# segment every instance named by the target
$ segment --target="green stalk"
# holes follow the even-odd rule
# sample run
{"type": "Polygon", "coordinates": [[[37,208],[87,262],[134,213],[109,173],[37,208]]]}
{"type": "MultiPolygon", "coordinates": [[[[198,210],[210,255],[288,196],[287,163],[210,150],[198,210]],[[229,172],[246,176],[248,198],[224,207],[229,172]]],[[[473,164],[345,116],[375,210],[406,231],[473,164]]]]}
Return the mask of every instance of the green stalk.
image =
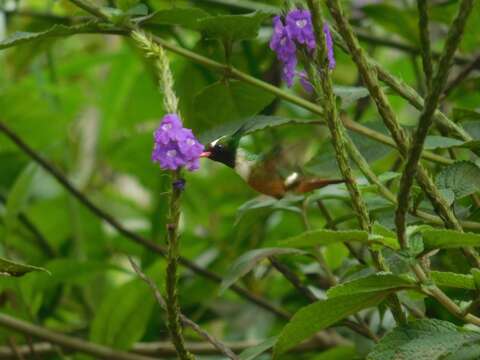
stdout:
{"type": "Polygon", "coordinates": [[[419,16],[419,29],[421,48],[422,61],[425,77],[427,91],[431,90],[433,74],[433,70],[431,52],[430,39],[429,28],[428,5],[426,0],[417,0],[417,5],[419,16]]]}
{"type": "Polygon", "coordinates": [[[311,62],[307,63],[309,76],[312,82],[316,95],[322,99],[322,104],[324,111],[324,115],[331,135],[337,162],[351,197],[353,206],[359,220],[362,229],[370,231],[370,221],[367,209],[353,174],[348,159],[348,155],[345,148],[345,130],[342,123],[339,119],[335,102],[335,96],[333,90],[333,86],[328,65],[327,53],[325,39],[322,28],[323,22],[318,1],[312,0],[308,0],[307,2],[312,14],[312,19],[318,44],[315,58],[315,62],[311,62]]]}
{"type": "MultiPolygon", "coordinates": [[[[178,278],[177,273],[178,269],[179,247],[179,241],[178,230],[181,208],[181,197],[182,189],[177,182],[182,181],[181,174],[181,170],[172,171],[171,182],[172,180],[172,190],[169,205],[169,216],[167,224],[167,257],[166,280],[166,307],[169,331],[178,356],[182,360],[192,360],[196,358],[186,349],[185,343],[182,332],[181,313],[178,298],[177,288],[178,278]]],[[[173,89],[174,81],[170,68],[168,58],[163,48],[157,44],[141,31],[133,30],[131,35],[139,47],[145,51],[147,56],[155,58],[155,64],[159,77],[159,85],[164,94],[164,105],[167,112],[178,114],[178,100],[173,89]]]]}
{"type": "MultiPolygon", "coordinates": [[[[401,180],[398,198],[398,207],[396,212],[395,221],[400,245],[404,248],[408,247],[406,235],[406,214],[408,210],[410,190],[413,185],[413,181],[416,174],[421,153],[429,130],[433,122],[433,115],[436,109],[447,80],[453,57],[462,37],[468,17],[473,8],[473,0],[462,0],[459,11],[449,31],[443,53],[440,59],[437,72],[427,96],[424,109],[420,117],[418,125],[401,180]]],[[[458,230],[462,230],[461,226],[457,221],[446,224],[458,230]]],[[[448,207],[448,205],[441,197],[437,200],[445,203],[444,206],[448,207]]]]}
{"type": "MultiPolygon", "coordinates": [[[[376,74],[380,80],[389,86],[392,90],[405,99],[414,107],[422,111],[424,106],[424,100],[415,89],[383,68],[382,65],[377,62],[366,54],[363,54],[367,64],[376,74]]],[[[437,109],[434,114],[434,118],[436,121],[458,137],[465,141],[470,141],[474,139],[459,125],[455,123],[439,110],[437,109]]],[[[350,53],[350,47],[338,33],[332,29],[332,34],[334,34],[335,40],[339,47],[347,53],[350,53]]]]}
{"type": "MultiPolygon", "coordinates": [[[[333,85],[328,65],[327,50],[326,43],[322,28],[323,20],[320,4],[317,0],[308,0],[307,3],[312,15],[312,19],[316,38],[318,44],[315,55],[315,62],[308,62],[308,72],[314,88],[317,97],[321,98],[326,120],[330,131],[335,152],[337,162],[351,197],[353,206],[360,223],[362,229],[371,233],[371,224],[367,208],[354,177],[349,163],[348,154],[346,149],[347,135],[341,121],[338,116],[333,89],[333,85]]],[[[388,301],[396,321],[400,324],[406,323],[406,317],[401,307],[400,301],[396,295],[390,295],[388,301]]],[[[377,268],[381,270],[385,270],[380,254],[372,251],[371,254],[377,268]]]]}
{"type": "MultiPolygon", "coordinates": [[[[166,278],[166,308],[168,320],[168,327],[179,358],[183,360],[191,360],[195,358],[186,348],[184,339],[182,333],[182,328],[180,314],[180,308],[178,300],[177,287],[177,273],[178,267],[179,245],[178,228],[180,215],[181,195],[182,190],[175,186],[172,186],[172,193],[170,199],[170,212],[167,226],[168,240],[166,278]]],[[[175,171],[172,175],[172,184],[181,179],[180,171],[175,171]]]]}
{"type": "MultiPolygon", "coordinates": [[[[385,124],[389,130],[397,146],[400,153],[403,158],[407,157],[410,141],[406,134],[397,121],[396,116],[385,94],[378,81],[376,69],[368,60],[343,12],[339,0],[327,0],[328,7],[337,25],[338,30],[344,41],[358,69],[363,81],[376,105],[379,112],[385,124]]],[[[435,210],[440,216],[446,225],[452,227],[458,225],[458,221],[432,180],[425,168],[420,164],[418,168],[417,180],[432,204],[435,210]]]]}

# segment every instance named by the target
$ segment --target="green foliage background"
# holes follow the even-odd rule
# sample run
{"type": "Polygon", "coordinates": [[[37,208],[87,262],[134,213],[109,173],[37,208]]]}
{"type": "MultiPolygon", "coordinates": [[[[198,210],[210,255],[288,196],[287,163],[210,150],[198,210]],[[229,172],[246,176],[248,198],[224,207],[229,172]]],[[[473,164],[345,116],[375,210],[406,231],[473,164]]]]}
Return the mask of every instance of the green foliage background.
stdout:
{"type": "MultiPolygon", "coordinates": [[[[307,197],[291,197],[278,201],[256,194],[229,168],[203,159],[200,171],[186,174],[187,186],[182,202],[181,255],[227,279],[223,287],[183,267],[180,271],[179,290],[182,312],[220,339],[247,349],[281,333],[276,349],[293,347],[295,334],[305,340],[324,327],[333,326],[324,336],[343,339],[327,350],[321,341],[312,340],[311,350],[279,355],[283,359],[364,359],[417,359],[479,359],[480,337],[430,297],[419,293],[408,268],[413,258],[426,250],[442,249],[431,258],[432,279],[463,309],[478,297],[478,272],[472,271],[458,247],[480,245],[479,79],[475,70],[440,105],[447,117],[462,125],[474,140],[466,143],[441,127],[432,128],[425,147],[446,161],[422,161],[435,178],[457,217],[468,224],[468,236],[423,226],[438,226],[413,215],[408,217],[412,253],[399,252],[394,229],[394,206],[380,195],[376,186],[369,185],[358,168],[353,168],[373,222],[375,240],[360,231],[346,186],[338,185],[318,190],[307,197]],[[356,299],[335,299],[330,289],[327,302],[313,303],[272,267],[266,256],[276,255],[319,300],[327,298],[328,275],[310,255],[319,245],[327,266],[340,283],[361,279],[366,281],[345,291],[356,299]],[[396,326],[384,299],[391,291],[398,291],[401,301],[431,319],[397,327],[372,351],[375,343],[339,321],[358,312],[370,330],[380,338],[396,326]],[[298,318],[304,317],[299,327],[276,315],[226,289],[233,282],[298,318]],[[365,246],[375,246],[382,251],[393,277],[368,279],[374,272],[365,246]],[[344,244],[347,239],[367,260],[367,266],[354,259],[344,244]],[[317,207],[317,199],[328,209],[331,220],[317,207]],[[402,351],[392,353],[391,344],[403,344],[402,351]],[[313,232],[305,233],[305,215],[313,232]],[[348,233],[319,231],[331,227],[348,233]],[[446,346],[434,354],[427,352],[436,346],[446,346]],[[411,337],[420,339],[418,344],[410,344],[411,337]]],[[[165,226],[168,209],[169,177],[151,162],[152,134],[164,113],[154,66],[127,36],[101,34],[89,16],[68,1],[0,0],[0,53],[0,120],[43,157],[56,166],[83,194],[127,228],[159,244],[165,245],[165,226]]],[[[54,178],[0,133],[0,257],[17,262],[19,274],[39,269],[21,266],[27,264],[48,270],[31,272],[22,277],[0,276],[0,312],[75,337],[122,350],[131,350],[135,344],[169,340],[165,315],[148,288],[132,270],[125,255],[131,254],[163,291],[165,259],[131,241],[79,203],[54,178]]],[[[318,123],[322,118],[263,89],[170,51],[169,55],[183,120],[205,143],[233,130],[248,120],[257,127],[241,144],[258,153],[280,144],[301,144],[308,157],[304,170],[315,176],[340,177],[327,127],[318,123]]],[[[280,67],[268,45],[271,34],[270,16],[282,7],[282,1],[146,1],[126,0],[96,2],[115,9],[119,27],[125,19],[143,16],[145,10],[154,15],[140,23],[146,31],[210,59],[230,65],[308,101],[316,101],[297,84],[288,90],[280,82],[280,67]]],[[[425,95],[419,48],[416,5],[414,1],[343,1],[365,50],[388,71],[425,95]]],[[[337,68],[332,73],[339,107],[349,119],[389,136],[349,56],[336,47],[337,68]]],[[[396,194],[402,166],[397,150],[359,132],[348,131],[376,174],[396,194]]],[[[442,50],[447,27],[457,10],[459,1],[429,1],[433,52],[442,50]]],[[[455,61],[451,79],[475,58],[479,43],[480,4],[476,2],[455,61]]],[[[409,131],[415,128],[420,112],[390,89],[386,91],[402,126],[409,131]]],[[[3,326],[0,330],[0,344],[28,344],[30,338],[3,326]]],[[[435,213],[417,186],[412,197],[416,208],[431,214],[435,213]]],[[[51,353],[43,358],[86,358],[87,355],[51,353]]],[[[192,330],[185,329],[186,342],[202,341],[192,330]]],[[[270,359],[268,351],[257,358],[270,359]]],[[[222,358],[211,354],[200,358],[222,358]]]]}

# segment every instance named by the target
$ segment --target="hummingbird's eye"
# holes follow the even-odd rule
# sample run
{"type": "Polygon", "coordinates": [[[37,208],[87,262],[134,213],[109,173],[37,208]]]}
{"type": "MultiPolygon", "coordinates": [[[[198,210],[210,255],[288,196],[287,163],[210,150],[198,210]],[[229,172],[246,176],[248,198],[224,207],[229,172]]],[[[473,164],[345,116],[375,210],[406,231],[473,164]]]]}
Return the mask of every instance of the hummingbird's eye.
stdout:
{"type": "Polygon", "coordinates": [[[217,149],[222,150],[224,149],[224,145],[222,144],[217,144],[216,147],[217,149]]]}

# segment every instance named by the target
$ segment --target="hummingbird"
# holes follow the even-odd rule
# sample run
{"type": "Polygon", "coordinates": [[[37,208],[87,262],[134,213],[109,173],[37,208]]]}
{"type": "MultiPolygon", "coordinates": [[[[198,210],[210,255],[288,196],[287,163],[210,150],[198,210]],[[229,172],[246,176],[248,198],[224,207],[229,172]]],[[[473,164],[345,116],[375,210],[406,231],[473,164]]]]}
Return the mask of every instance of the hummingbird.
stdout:
{"type": "Polygon", "coordinates": [[[246,130],[242,127],[232,134],[223,136],[211,142],[206,148],[201,156],[223,164],[233,169],[251,188],[260,193],[279,199],[283,198],[287,193],[302,194],[333,184],[338,184],[346,181],[342,179],[326,179],[304,175],[300,168],[297,164],[293,164],[292,160],[281,147],[276,147],[272,150],[264,154],[252,154],[240,146],[240,140],[246,130]]]}

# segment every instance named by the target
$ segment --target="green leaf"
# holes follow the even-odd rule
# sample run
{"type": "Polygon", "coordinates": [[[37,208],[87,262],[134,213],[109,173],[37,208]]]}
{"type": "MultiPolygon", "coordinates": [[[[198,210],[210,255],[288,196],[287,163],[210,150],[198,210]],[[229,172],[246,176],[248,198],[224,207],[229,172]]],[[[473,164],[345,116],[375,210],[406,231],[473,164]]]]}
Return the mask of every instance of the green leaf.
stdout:
{"type": "Polygon", "coordinates": [[[480,190],[480,181],[478,181],[480,177],[480,168],[472,162],[464,161],[457,162],[444,168],[436,177],[436,184],[441,189],[449,189],[453,191],[457,199],[470,195],[480,190]]]}
{"type": "Polygon", "coordinates": [[[447,249],[451,248],[472,247],[480,246],[480,234],[474,233],[466,233],[450,230],[428,229],[430,230],[424,230],[422,234],[425,249],[447,249]]]}
{"type": "Polygon", "coordinates": [[[300,214],[301,210],[294,203],[303,199],[302,197],[295,197],[291,199],[286,197],[280,200],[274,198],[261,196],[250,200],[246,202],[239,207],[237,211],[237,216],[235,220],[235,225],[238,225],[243,218],[247,215],[258,217],[262,214],[266,214],[274,211],[279,210],[287,211],[300,214]]]}
{"type": "Polygon", "coordinates": [[[51,261],[44,265],[44,266],[51,275],[47,276],[42,273],[35,274],[35,290],[43,292],[53,288],[59,285],[63,285],[67,284],[72,285],[86,285],[96,277],[108,271],[115,271],[119,274],[127,272],[123,268],[98,260],[87,260],[81,261],[70,258],[59,258],[51,261]]]}
{"type": "Polygon", "coordinates": [[[72,35],[82,33],[87,33],[98,28],[92,22],[88,22],[82,24],[73,26],[55,25],[49,29],[45,31],[41,32],[17,32],[8,37],[0,42],[0,50],[8,48],[14,46],[25,44],[33,41],[37,41],[55,37],[72,35]]]}
{"type": "Polygon", "coordinates": [[[339,346],[323,351],[318,355],[315,356],[314,360],[351,360],[358,359],[356,350],[354,346],[339,346]]]}
{"type": "Polygon", "coordinates": [[[388,228],[377,222],[375,222],[372,227],[372,232],[375,234],[380,235],[386,237],[396,238],[396,233],[388,228]]]}
{"type": "Polygon", "coordinates": [[[453,190],[446,188],[444,189],[439,189],[439,192],[448,205],[451,206],[455,201],[455,194],[453,190]]]}
{"type": "Polygon", "coordinates": [[[475,286],[478,289],[480,289],[480,270],[475,268],[471,268],[470,271],[472,275],[475,286]]]}
{"type": "Polygon", "coordinates": [[[309,338],[319,331],[328,327],[347,317],[356,313],[366,308],[378,305],[388,294],[388,292],[379,292],[375,293],[370,293],[356,294],[353,296],[341,296],[330,299],[318,301],[299,310],[282,330],[274,347],[274,359],[280,355],[309,338]]]}
{"type": "Polygon", "coordinates": [[[461,274],[450,272],[431,271],[430,275],[433,281],[436,285],[440,287],[455,288],[475,290],[476,288],[474,279],[472,275],[461,274]]]}
{"type": "Polygon", "coordinates": [[[220,124],[250,117],[256,114],[262,110],[273,101],[274,97],[272,94],[253,86],[239,81],[229,81],[227,82],[217,82],[207,87],[195,97],[194,106],[197,117],[197,123],[201,129],[206,129],[211,128],[220,124]]]}
{"type": "Polygon", "coordinates": [[[5,276],[3,275],[19,277],[24,275],[30,272],[37,271],[41,271],[49,273],[46,269],[39,267],[18,263],[11,260],[3,259],[5,258],[0,258],[0,276],[5,276]]]}
{"type": "Polygon", "coordinates": [[[453,112],[453,119],[455,122],[459,122],[475,120],[480,120],[480,112],[475,110],[468,109],[462,108],[454,108],[452,114],[453,112]]]}
{"type": "Polygon", "coordinates": [[[480,344],[476,343],[471,343],[464,345],[459,349],[458,349],[453,353],[441,359],[444,360],[476,360],[480,359],[480,344]]]}
{"type": "Polygon", "coordinates": [[[270,15],[264,12],[258,11],[249,14],[239,15],[226,15],[214,16],[198,20],[199,28],[208,38],[214,38],[229,42],[233,41],[249,39],[257,37],[258,31],[263,21],[270,15]]]}
{"type": "Polygon", "coordinates": [[[120,9],[124,11],[126,11],[131,8],[135,7],[140,1],[141,0],[116,0],[116,6],[120,9]]]}
{"type": "Polygon", "coordinates": [[[348,257],[350,253],[347,247],[342,243],[339,242],[325,246],[322,250],[325,260],[327,266],[333,271],[341,267],[343,263],[348,257]]]}
{"type": "Polygon", "coordinates": [[[362,293],[376,292],[385,290],[400,289],[412,288],[416,286],[413,280],[405,276],[401,276],[390,273],[378,273],[350,281],[340,284],[329,289],[327,292],[329,298],[352,295],[362,293]]]}
{"type": "Polygon", "coordinates": [[[148,14],[148,7],[144,4],[138,4],[129,8],[125,11],[125,15],[130,16],[128,17],[144,16],[148,14]]]}
{"type": "Polygon", "coordinates": [[[357,230],[339,231],[319,229],[319,230],[308,231],[296,236],[295,236],[279,242],[278,245],[286,247],[306,248],[324,245],[328,245],[341,242],[356,241],[364,243],[368,243],[368,232],[357,230]]]}
{"type": "Polygon", "coordinates": [[[441,136],[435,136],[431,135],[433,136],[427,136],[424,148],[427,150],[443,149],[447,148],[456,147],[464,145],[464,142],[460,140],[454,138],[450,138],[441,136]]]}
{"type": "Polygon", "coordinates": [[[244,254],[235,261],[228,271],[222,282],[220,289],[220,293],[222,293],[238,280],[254,268],[258,263],[271,256],[290,254],[301,255],[306,253],[298,249],[280,248],[264,248],[250,251],[244,254]]]}
{"type": "Polygon", "coordinates": [[[245,130],[245,134],[249,134],[269,128],[272,128],[290,124],[307,124],[315,120],[305,119],[294,119],[278,116],[255,115],[257,116],[245,118],[235,121],[231,121],[214,127],[200,134],[199,138],[202,143],[208,143],[222,136],[232,134],[241,127],[244,126],[245,130]]]}
{"type": "Polygon", "coordinates": [[[480,148],[480,140],[473,140],[471,141],[470,141],[463,143],[461,147],[463,148],[467,148],[471,150],[477,154],[477,155],[479,154],[478,152],[480,148]]]}
{"type": "Polygon", "coordinates": [[[209,17],[209,14],[203,10],[198,8],[190,7],[192,8],[176,8],[160,10],[156,12],[143,21],[142,22],[143,25],[178,25],[186,28],[195,29],[199,29],[199,24],[198,20],[200,19],[209,17]]]}
{"type": "Polygon", "coordinates": [[[425,360],[429,360],[444,359],[444,357],[455,352],[465,345],[471,344],[480,340],[480,333],[462,329],[449,322],[432,319],[426,320],[416,320],[406,325],[397,327],[383,338],[374,348],[371,353],[367,356],[367,360],[402,360],[406,359],[425,360]]]}
{"type": "Polygon", "coordinates": [[[247,349],[242,352],[239,356],[239,360],[252,360],[256,358],[274,346],[277,340],[277,337],[272,337],[267,339],[259,344],[253,347],[247,349]]]}
{"type": "Polygon", "coordinates": [[[334,86],[334,91],[335,95],[341,99],[341,106],[343,109],[348,107],[353,104],[358,100],[369,96],[369,92],[365,87],[343,86],[334,86]]]}
{"type": "Polygon", "coordinates": [[[9,192],[6,204],[5,227],[6,225],[7,234],[12,230],[19,214],[23,211],[28,199],[34,176],[38,168],[35,164],[30,164],[20,174],[9,192]]]}
{"type": "Polygon", "coordinates": [[[386,4],[371,4],[373,5],[362,6],[362,12],[371,20],[372,20],[388,31],[397,34],[409,43],[414,45],[418,44],[418,28],[416,22],[417,15],[416,12],[402,9],[399,7],[386,4]]]}
{"type": "MultiPolygon", "coordinates": [[[[121,349],[129,349],[133,344],[141,339],[147,327],[155,301],[151,289],[141,280],[137,278],[116,288],[107,295],[97,310],[91,326],[90,337],[91,341],[121,349]]],[[[147,275],[154,280],[163,279],[164,267],[163,262],[157,262],[147,271],[147,275]]]]}

